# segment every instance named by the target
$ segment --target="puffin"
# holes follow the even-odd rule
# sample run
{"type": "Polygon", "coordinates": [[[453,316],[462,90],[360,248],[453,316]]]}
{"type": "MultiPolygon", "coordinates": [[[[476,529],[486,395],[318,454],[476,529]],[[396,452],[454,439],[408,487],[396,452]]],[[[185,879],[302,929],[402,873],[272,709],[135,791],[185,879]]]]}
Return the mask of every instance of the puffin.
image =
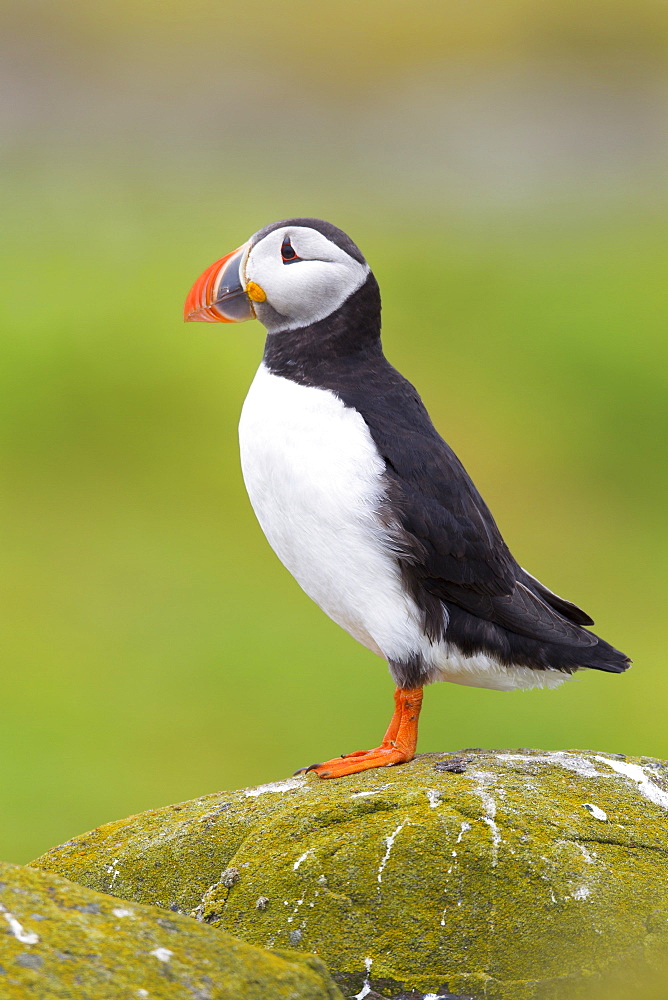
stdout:
{"type": "Polygon", "coordinates": [[[243,405],[239,428],[242,472],[252,507],[271,547],[308,596],[353,638],[386,661],[396,687],[391,722],[379,747],[347,754],[298,770],[329,779],[414,759],[424,686],[439,680],[497,690],[553,688],[583,668],[618,674],[629,668],[630,659],[587,628],[595,622],[575,604],[557,595],[516,562],[489,510],[458,458],[435,428],[416,389],[386,360],[381,343],[381,303],[379,286],[363,254],[349,236],[330,223],[315,218],[295,218],[266,225],[241,246],[209,266],[191,287],[184,308],[185,321],[230,323],[258,318],[267,331],[262,361],[243,405]]]}

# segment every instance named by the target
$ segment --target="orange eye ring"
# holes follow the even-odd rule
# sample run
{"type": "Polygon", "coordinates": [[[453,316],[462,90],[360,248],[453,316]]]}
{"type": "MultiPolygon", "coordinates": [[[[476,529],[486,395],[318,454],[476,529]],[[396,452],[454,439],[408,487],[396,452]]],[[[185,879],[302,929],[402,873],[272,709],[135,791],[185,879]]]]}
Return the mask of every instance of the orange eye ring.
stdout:
{"type": "Polygon", "coordinates": [[[283,241],[281,249],[281,255],[284,264],[288,264],[302,260],[296,253],[291,244],[289,237],[286,236],[283,241]]]}

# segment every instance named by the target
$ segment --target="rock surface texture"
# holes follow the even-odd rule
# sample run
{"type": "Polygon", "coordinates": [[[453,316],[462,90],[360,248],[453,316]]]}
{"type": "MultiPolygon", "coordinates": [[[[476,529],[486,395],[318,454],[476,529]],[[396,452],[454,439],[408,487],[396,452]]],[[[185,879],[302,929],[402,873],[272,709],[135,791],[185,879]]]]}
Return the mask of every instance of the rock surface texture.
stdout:
{"type": "Polygon", "coordinates": [[[43,874],[33,869],[0,863],[0,999],[7,1000],[198,1000],[342,1000],[321,961],[300,953],[267,953],[183,916],[166,913],[156,908],[128,903],[85,889],[61,877],[43,874]]]}
{"type": "Polygon", "coordinates": [[[49,852],[32,864],[113,896],[191,914],[211,933],[216,927],[264,948],[296,948],[322,957],[345,994],[363,997],[450,997],[498,1000],[560,1000],[590,997],[598,984],[615,970],[658,966],[668,951],[668,766],[656,760],[602,753],[468,750],[456,754],[421,754],[410,764],[323,782],[309,775],[231,793],[220,793],[111,823],[49,852]]]}

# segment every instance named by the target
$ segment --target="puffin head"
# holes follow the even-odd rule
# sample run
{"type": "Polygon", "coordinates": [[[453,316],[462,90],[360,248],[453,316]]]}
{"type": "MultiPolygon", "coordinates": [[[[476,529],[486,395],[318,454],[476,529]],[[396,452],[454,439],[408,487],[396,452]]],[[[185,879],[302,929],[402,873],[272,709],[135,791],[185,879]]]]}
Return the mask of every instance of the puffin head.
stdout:
{"type": "Polygon", "coordinates": [[[184,320],[194,322],[238,322],[257,317],[271,334],[307,326],[325,318],[337,310],[365,283],[371,272],[360,250],[344,232],[329,223],[316,219],[299,218],[273,223],[258,231],[244,244],[207,268],[192,286],[185,303],[184,320]]]}

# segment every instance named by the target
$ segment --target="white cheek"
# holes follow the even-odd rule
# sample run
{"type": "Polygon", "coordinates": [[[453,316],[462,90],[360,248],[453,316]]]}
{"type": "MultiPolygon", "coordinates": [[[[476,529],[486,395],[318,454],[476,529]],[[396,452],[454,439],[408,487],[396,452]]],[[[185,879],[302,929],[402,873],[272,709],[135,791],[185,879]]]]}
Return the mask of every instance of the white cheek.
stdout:
{"type": "Polygon", "coordinates": [[[281,271],[273,268],[266,276],[262,286],[272,307],[282,315],[293,321],[310,322],[329,314],[345,301],[362,283],[366,275],[361,264],[356,271],[343,264],[319,261],[302,261],[289,265],[281,265],[281,271]]]}

